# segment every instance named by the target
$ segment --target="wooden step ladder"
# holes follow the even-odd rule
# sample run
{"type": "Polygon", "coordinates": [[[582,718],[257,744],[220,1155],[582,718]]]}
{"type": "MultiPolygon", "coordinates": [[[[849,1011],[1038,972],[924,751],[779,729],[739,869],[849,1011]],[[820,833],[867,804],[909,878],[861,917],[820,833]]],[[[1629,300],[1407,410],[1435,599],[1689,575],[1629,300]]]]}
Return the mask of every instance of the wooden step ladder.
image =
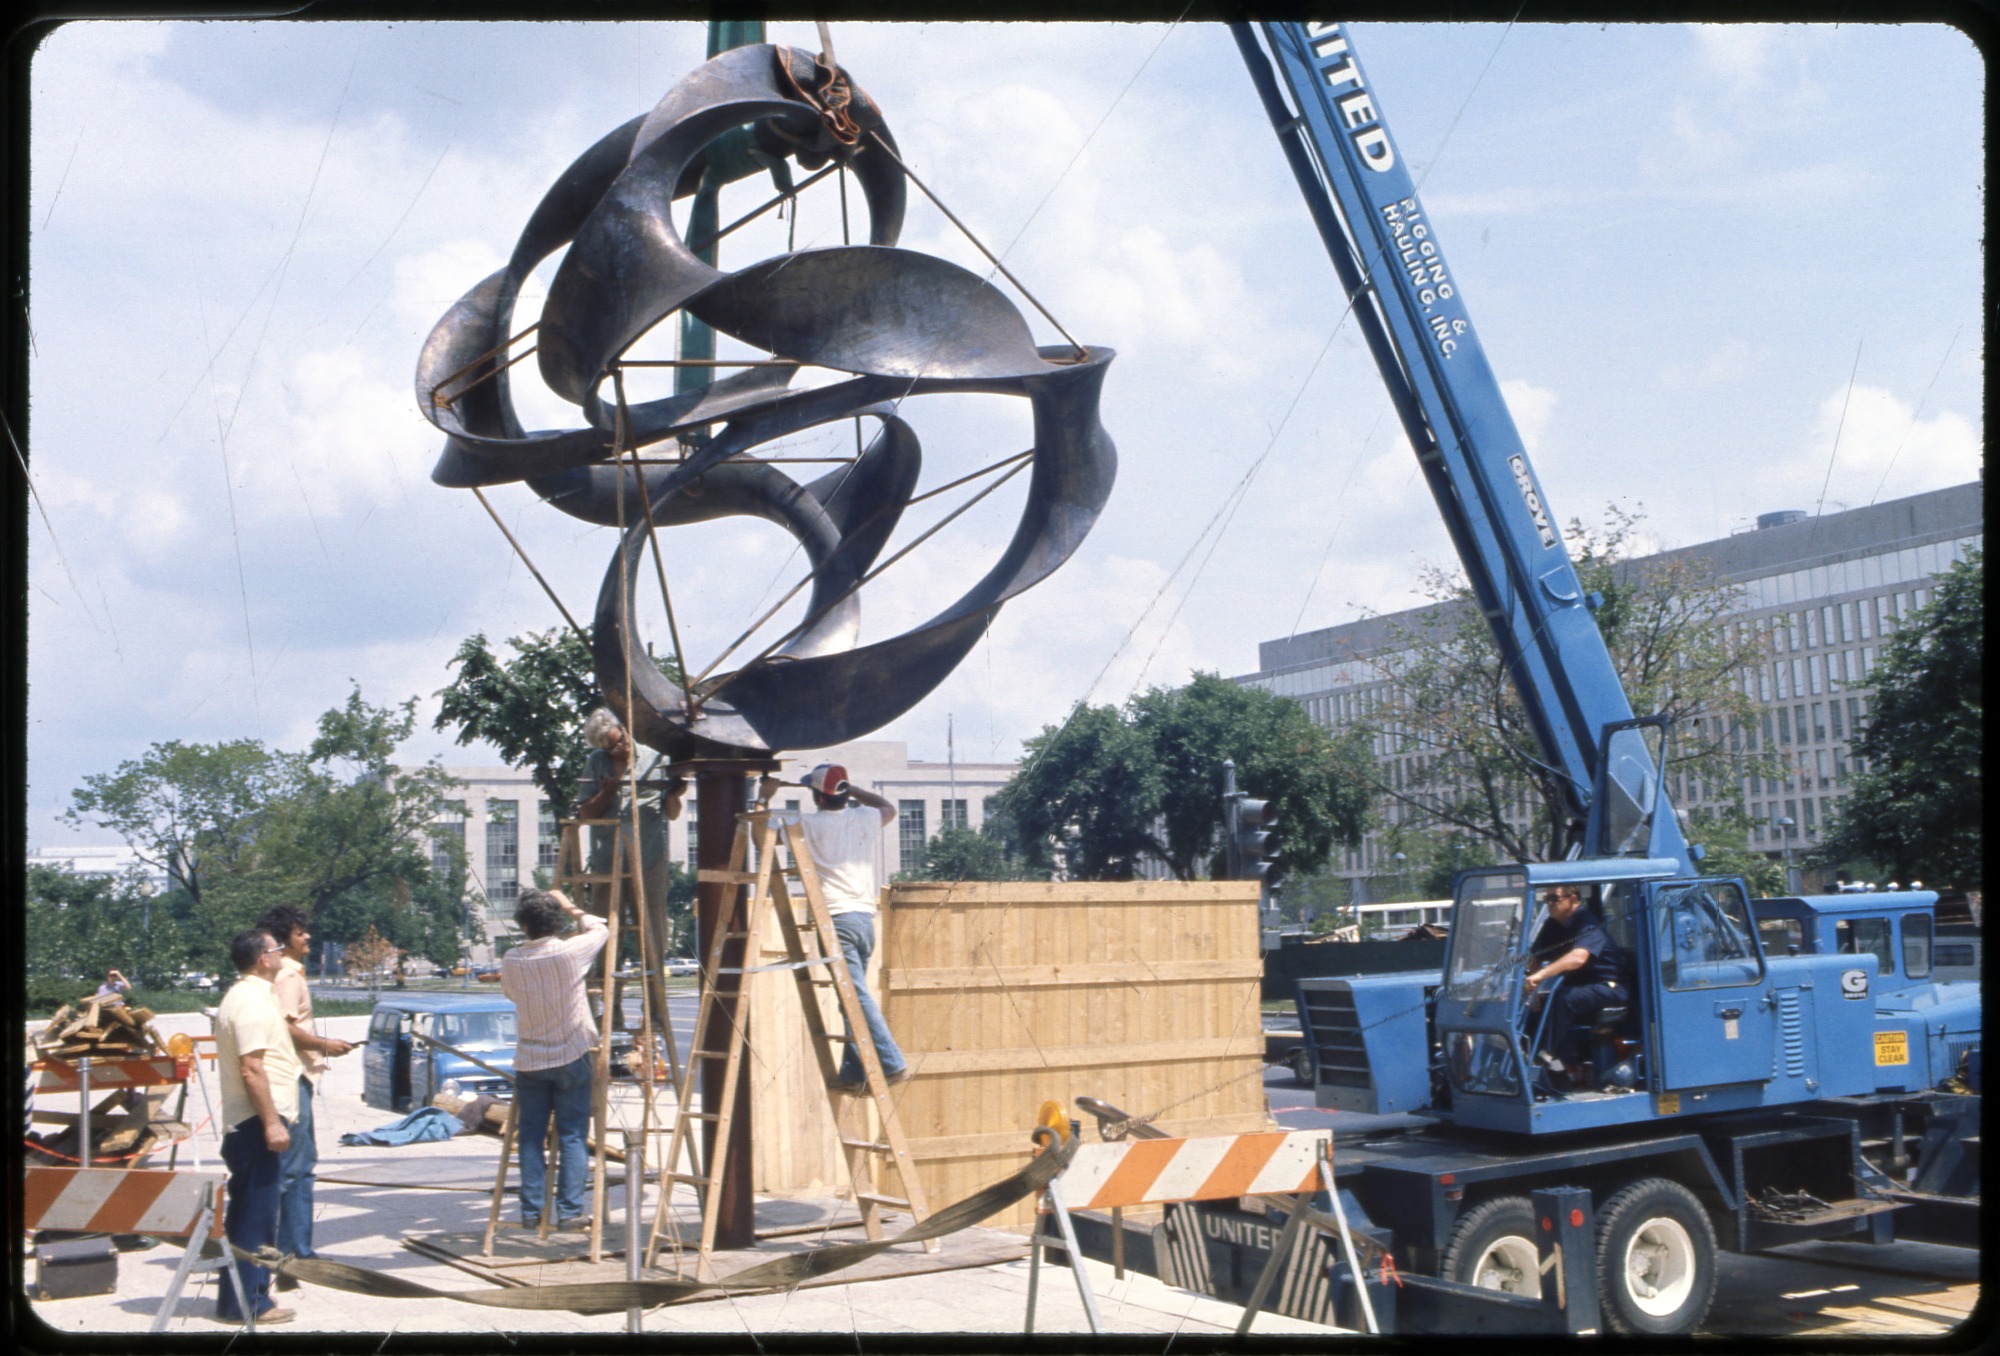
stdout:
{"type": "MultiPolygon", "coordinates": [[[[700,879],[749,889],[736,892],[703,957],[702,991],[688,1059],[725,1058],[724,1078],[717,1109],[694,1112],[682,1099],[661,1178],[662,1188],[644,1264],[654,1266],[664,1232],[680,1252],[679,1234],[670,1225],[669,1204],[675,1183],[693,1184],[700,1194],[702,1222],[695,1278],[709,1281],[733,1108],[747,1047],[743,1025],[715,1019],[721,1006],[717,978],[788,969],[794,977],[809,1038],[828,1095],[854,1194],[869,1239],[882,1239],[884,1209],[905,1210],[920,1223],[930,1212],[851,976],[844,961],[796,812],[755,809],[739,815],[729,870],[700,872],[700,879]],[[856,1125],[843,1104],[857,1102],[836,1087],[839,1067],[833,1048],[852,1039],[877,1113],[879,1135],[856,1125]],[[682,1173],[671,1170],[697,1122],[715,1123],[714,1149],[706,1172],[682,1173]],[[786,960],[768,964],[749,964],[766,917],[774,912],[782,935],[786,960]],[[821,995],[831,988],[853,1037],[826,1031],[821,995]],[[892,1161],[905,1196],[884,1194],[873,1170],[881,1158],[892,1161]],[[744,966],[723,967],[724,943],[738,939],[745,941],[744,966]],[[781,829],[791,866],[784,863],[778,850],[781,829]],[[798,879],[802,893],[793,897],[788,880],[798,879]],[[806,917],[795,911],[802,900],[806,917]]],[[[926,1251],[938,1251],[937,1241],[928,1240],[926,1251]]]]}
{"type": "MultiPolygon", "coordinates": [[[[636,927],[643,1016],[632,1048],[640,1066],[632,1072],[642,1095],[642,1133],[652,1132],[655,1085],[653,1074],[657,1032],[663,1035],[669,1078],[678,1101],[685,1103],[688,1091],[665,1000],[663,960],[653,939],[666,920],[649,918],[643,889],[643,846],[625,818],[562,820],[559,852],[551,885],[587,911],[596,900],[593,886],[605,885],[607,938],[597,979],[586,983],[586,993],[599,1003],[600,1019],[590,1129],[594,1163],[589,1229],[591,1262],[602,1261],[609,1137],[608,1127],[611,1037],[619,1022],[623,979],[618,970],[621,931],[628,904],[636,927]],[[591,872],[582,835],[587,828],[612,831],[611,870],[591,872]]],[[[507,1172],[516,1144],[518,1095],[510,1100],[484,1245],[490,1256],[504,1199],[507,1172]]],[[[558,1172],[552,1123],[544,1154],[548,1169],[539,1237],[546,1239],[555,1219],[558,1172]]],[[[627,1164],[627,1190],[643,1190],[643,1182],[631,1181],[632,1166],[627,1164]]]]}

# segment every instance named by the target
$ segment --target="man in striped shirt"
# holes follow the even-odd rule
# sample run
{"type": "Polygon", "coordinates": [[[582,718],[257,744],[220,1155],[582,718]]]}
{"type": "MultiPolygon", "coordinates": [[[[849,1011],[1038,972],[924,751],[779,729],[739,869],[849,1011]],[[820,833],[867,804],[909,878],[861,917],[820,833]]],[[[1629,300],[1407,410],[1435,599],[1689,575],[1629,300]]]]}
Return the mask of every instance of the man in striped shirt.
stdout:
{"type": "Polygon", "coordinates": [[[516,1007],[517,1043],[514,1069],[523,1225],[540,1225],[547,1193],[545,1145],[550,1117],[554,1116],[558,1162],[556,1227],[568,1229],[584,1225],[584,1190],[588,1159],[586,1143],[592,1100],[592,1050],[596,1041],[585,984],[609,937],[605,922],[579,909],[562,891],[522,890],[514,917],[527,939],[501,957],[501,989],[516,1007]],[[561,937],[565,914],[580,925],[580,932],[561,937]]]}

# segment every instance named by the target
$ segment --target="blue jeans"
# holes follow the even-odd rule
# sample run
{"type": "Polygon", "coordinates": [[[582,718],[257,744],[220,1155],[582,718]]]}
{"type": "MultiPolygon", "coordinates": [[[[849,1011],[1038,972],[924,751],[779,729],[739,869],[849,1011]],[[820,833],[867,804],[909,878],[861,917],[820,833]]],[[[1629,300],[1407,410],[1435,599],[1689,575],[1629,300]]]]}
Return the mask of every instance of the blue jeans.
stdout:
{"type": "MultiPolygon", "coordinates": [[[[874,949],[875,935],[873,913],[856,911],[832,914],[832,921],[848,971],[853,980],[867,1026],[885,1077],[893,1077],[904,1069],[906,1063],[867,985],[866,967],[874,949]]],[[[854,1045],[850,1040],[841,1063],[840,1079],[852,1083],[863,1081],[864,1072],[854,1045]]]]}
{"type": "Polygon", "coordinates": [[[313,1084],[302,1075],[299,1081],[299,1117],[291,1129],[291,1144],[280,1158],[279,1217],[276,1247],[288,1256],[309,1257],[316,1255],[312,1247],[315,1171],[318,1157],[315,1138],[313,1084]]]}
{"type": "Polygon", "coordinates": [[[544,1208],[547,1183],[545,1144],[551,1114],[555,1123],[558,1162],[557,1223],[584,1214],[584,1189],[589,1158],[586,1145],[592,1101],[592,1057],[587,1053],[568,1064],[548,1070],[516,1071],[517,1133],[520,1161],[522,1219],[526,1223],[538,1223],[544,1208]]]}
{"type": "MultiPolygon", "coordinates": [[[[233,1127],[222,1140],[221,1154],[228,1171],[223,1229],[230,1244],[248,1252],[277,1242],[281,1154],[267,1148],[262,1122],[254,1116],[233,1127]]],[[[271,1273],[266,1267],[238,1261],[254,1312],[260,1315],[277,1306],[270,1296],[271,1273]]],[[[245,1314],[228,1267],[224,1267],[217,1295],[216,1316],[226,1322],[241,1322],[245,1314]]]]}

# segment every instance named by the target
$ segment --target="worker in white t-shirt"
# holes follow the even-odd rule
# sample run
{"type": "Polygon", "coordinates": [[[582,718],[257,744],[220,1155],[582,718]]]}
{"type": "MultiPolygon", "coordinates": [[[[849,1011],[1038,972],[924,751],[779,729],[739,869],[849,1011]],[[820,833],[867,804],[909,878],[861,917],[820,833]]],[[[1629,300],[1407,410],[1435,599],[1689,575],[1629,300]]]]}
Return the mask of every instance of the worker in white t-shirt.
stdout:
{"type": "MultiPolygon", "coordinates": [[[[877,867],[882,830],[896,819],[896,810],[886,799],[850,784],[844,766],[823,763],[813,769],[803,783],[813,794],[818,812],[799,816],[806,844],[821,882],[823,896],[886,1080],[895,1085],[910,1076],[905,1059],[894,1040],[867,985],[866,968],[875,946],[875,917],[880,888],[877,867]]],[[[850,1040],[835,1086],[840,1090],[857,1093],[866,1089],[863,1067],[850,1040]]],[[[759,798],[767,804],[783,783],[767,776],[760,781],[759,798]]]]}

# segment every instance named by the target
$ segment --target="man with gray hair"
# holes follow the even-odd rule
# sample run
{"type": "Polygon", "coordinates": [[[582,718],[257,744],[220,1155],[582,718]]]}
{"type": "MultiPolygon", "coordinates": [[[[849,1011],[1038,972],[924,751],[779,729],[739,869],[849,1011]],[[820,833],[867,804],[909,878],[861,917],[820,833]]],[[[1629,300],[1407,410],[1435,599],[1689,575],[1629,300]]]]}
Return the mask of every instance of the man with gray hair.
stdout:
{"type": "MultiPolygon", "coordinates": [[[[292,1038],[273,988],[286,948],[267,931],[252,928],[233,937],[229,954],[239,977],[223,998],[213,1018],[225,1134],[219,1150],[228,1172],[223,1230],[231,1246],[249,1253],[278,1242],[281,1166],[297,1118],[300,1071],[292,1038]]],[[[271,1272],[261,1265],[246,1262],[239,1267],[247,1294],[238,1294],[232,1273],[226,1269],[217,1292],[215,1318],[238,1325],[250,1314],[260,1326],[291,1321],[296,1312],[278,1306],[270,1294],[271,1272]]]]}
{"type": "MultiPolygon", "coordinates": [[[[635,751],[632,739],[617,715],[607,708],[597,708],[587,719],[582,734],[592,749],[586,760],[579,790],[578,818],[616,818],[630,830],[633,804],[629,776],[635,751]]],[[[666,820],[678,817],[681,803],[680,792],[640,786],[637,797],[638,819],[645,901],[651,918],[664,918],[668,881],[668,840],[666,820]]],[[[601,875],[611,870],[614,833],[610,829],[591,829],[588,872],[601,875]]],[[[661,780],[663,757],[656,752],[638,773],[638,782],[661,780]]],[[[609,885],[597,883],[591,887],[592,912],[608,913],[609,885]]]]}

